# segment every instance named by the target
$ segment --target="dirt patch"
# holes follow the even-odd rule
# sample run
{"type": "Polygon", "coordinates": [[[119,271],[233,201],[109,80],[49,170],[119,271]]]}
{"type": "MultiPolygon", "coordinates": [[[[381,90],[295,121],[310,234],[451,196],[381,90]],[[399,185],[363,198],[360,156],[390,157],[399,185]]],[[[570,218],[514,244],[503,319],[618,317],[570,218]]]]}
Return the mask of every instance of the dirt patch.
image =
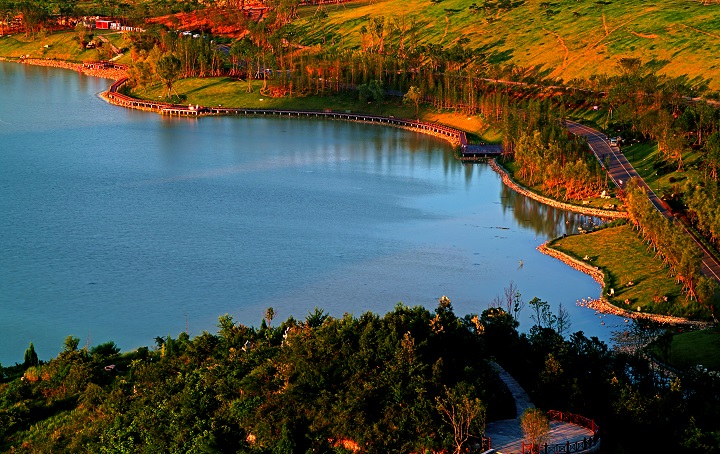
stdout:
{"type": "Polygon", "coordinates": [[[632,34],[638,37],[648,39],[654,39],[658,38],[658,35],[654,34],[644,34],[632,31],[628,31],[632,34]]]}
{"type": "Polygon", "coordinates": [[[687,28],[696,32],[702,34],[709,36],[716,39],[720,39],[720,35],[713,34],[708,32],[706,32],[697,28],[683,24],[679,24],[683,27],[687,28]]]}
{"type": "Polygon", "coordinates": [[[561,37],[556,33],[549,30],[545,28],[543,28],[544,31],[551,34],[555,36],[557,40],[560,45],[564,50],[564,55],[563,62],[561,70],[563,70],[567,67],[570,51],[562,37],[561,37]]]}
{"type": "Polygon", "coordinates": [[[245,24],[246,19],[258,20],[266,14],[267,8],[259,3],[247,2],[244,10],[222,9],[211,8],[185,13],[180,13],[152,18],[145,21],[149,24],[161,24],[175,30],[207,32],[217,35],[222,35],[236,38],[244,36],[247,32],[245,24]]]}

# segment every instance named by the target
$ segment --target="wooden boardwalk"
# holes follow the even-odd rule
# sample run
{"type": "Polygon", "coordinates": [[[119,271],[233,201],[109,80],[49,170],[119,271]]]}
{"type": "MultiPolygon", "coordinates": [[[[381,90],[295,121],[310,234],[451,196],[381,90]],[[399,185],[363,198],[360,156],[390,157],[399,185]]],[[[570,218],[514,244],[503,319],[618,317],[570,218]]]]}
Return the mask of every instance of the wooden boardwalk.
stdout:
{"type": "Polygon", "coordinates": [[[374,115],[345,112],[325,111],[305,111],[270,109],[234,108],[212,107],[184,105],[136,99],[118,92],[119,88],[126,82],[126,77],[115,82],[105,94],[107,100],[112,103],[124,107],[155,112],[163,115],[176,116],[238,115],[251,116],[307,117],[352,121],[393,126],[420,132],[441,138],[462,149],[468,146],[467,136],[464,131],[440,124],[416,120],[403,119],[374,115]]]}
{"type": "MultiPolygon", "coordinates": [[[[524,436],[520,423],[520,417],[525,410],[534,406],[527,394],[514,378],[496,363],[491,363],[515,399],[516,411],[516,418],[498,421],[487,424],[485,432],[486,437],[490,438],[493,450],[498,453],[507,454],[522,453],[524,436]]],[[[566,449],[556,452],[580,452],[570,448],[571,445],[577,445],[584,440],[593,438],[595,434],[592,430],[576,424],[558,421],[550,421],[551,430],[549,436],[548,445],[557,445],[566,449]]],[[[585,452],[593,452],[589,450],[585,452]]]]}

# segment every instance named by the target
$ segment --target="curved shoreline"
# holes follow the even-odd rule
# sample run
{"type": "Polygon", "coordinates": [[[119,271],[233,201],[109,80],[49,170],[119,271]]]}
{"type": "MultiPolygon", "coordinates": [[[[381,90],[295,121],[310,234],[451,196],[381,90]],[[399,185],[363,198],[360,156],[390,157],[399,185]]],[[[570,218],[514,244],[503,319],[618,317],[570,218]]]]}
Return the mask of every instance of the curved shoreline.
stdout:
{"type": "Polygon", "coordinates": [[[465,147],[468,143],[466,133],[459,129],[444,125],[421,121],[359,113],[337,112],[331,110],[321,111],[311,111],[271,109],[237,108],[214,107],[183,105],[138,99],[121,93],[117,90],[128,80],[124,77],[115,81],[107,91],[102,93],[101,97],[109,103],[117,106],[134,109],[154,112],[162,115],[199,117],[200,116],[219,116],[234,115],[257,116],[269,115],[295,117],[311,117],[342,120],[372,124],[381,124],[419,132],[446,140],[454,147],[465,147]]]}
{"type": "MultiPolygon", "coordinates": [[[[294,113],[298,116],[304,114],[332,118],[339,115],[341,119],[367,123],[379,123],[424,133],[447,140],[454,146],[468,145],[465,132],[454,128],[417,121],[358,114],[342,114],[334,112],[310,112],[257,109],[212,109],[198,106],[194,109],[185,106],[141,100],[118,93],[117,90],[125,81],[127,74],[124,68],[102,68],[56,60],[28,59],[17,62],[27,64],[75,70],[86,75],[116,80],[109,89],[101,94],[102,99],[113,105],[140,110],[151,111],[162,114],[181,110],[193,115],[256,115],[261,114],[286,115],[290,116],[294,113]]],[[[612,219],[626,218],[628,213],[592,208],[587,208],[558,201],[535,193],[515,182],[510,176],[493,158],[488,161],[492,169],[501,176],[502,182],[517,193],[549,206],[582,214],[612,219]]],[[[611,304],[606,299],[601,297],[585,305],[600,312],[636,319],[649,319],[663,324],[709,326],[708,322],[699,322],[677,317],[627,311],[611,304]]],[[[538,251],[556,259],[579,271],[589,275],[605,289],[604,273],[598,269],[547,246],[547,242],[537,247],[538,251]]],[[[0,61],[12,61],[1,57],[0,61]]]]}
{"type": "Polygon", "coordinates": [[[587,208],[555,200],[538,194],[516,183],[508,173],[494,160],[490,160],[490,165],[493,170],[500,175],[504,184],[518,193],[524,196],[549,206],[560,209],[577,213],[609,219],[627,218],[628,216],[626,212],[617,211],[593,208],[587,208]]]}
{"type": "MultiPolygon", "coordinates": [[[[712,325],[710,322],[696,321],[680,317],[630,311],[620,308],[612,304],[605,298],[601,296],[600,298],[582,304],[583,307],[590,308],[602,313],[620,316],[626,318],[650,320],[662,324],[691,326],[697,328],[706,328],[712,325]]],[[[605,276],[602,270],[570,256],[549,246],[547,241],[536,248],[538,251],[562,262],[574,269],[589,275],[605,289],[605,276]]]]}
{"type": "Polygon", "coordinates": [[[0,57],[0,61],[10,62],[38,66],[51,67],[76,71],[87,76],[105,78],[114,80],[118,80],[127,76],[126,68],[122,65],[108,65],[90,64],[69,62],[64,60],[42,59],[33,58],[19,59],[9,59],[5,57],[0,57]]]}

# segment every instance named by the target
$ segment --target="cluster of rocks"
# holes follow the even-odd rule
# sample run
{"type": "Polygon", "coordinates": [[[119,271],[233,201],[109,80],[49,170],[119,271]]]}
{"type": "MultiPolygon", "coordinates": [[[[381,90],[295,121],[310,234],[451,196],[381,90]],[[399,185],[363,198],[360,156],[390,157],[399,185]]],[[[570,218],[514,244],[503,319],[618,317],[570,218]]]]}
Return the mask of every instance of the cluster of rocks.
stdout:
{"type": "MultiPolygon", "coordinates": [[[[646,313],[634,311],[629,311],[618,307],[612,304],[606,299],[601,297],[596,299],[588,299],[578,303],[578,305],[589,308],[601,313],[614,315],[627,318],[652,320],[661,324],[676,325],[688,325],[697,328],[705,328],[711,325],[707,322],[693,321],[680,317],[646,313]]],[[[585,263],[559,251],[548,247],[546,242],[539,246],[537,250],[542,253],[561,261],[574,269],[589,275],[603,287],[605,287],[604,274],[599,268],[585,263]]]]}
{"type": "Polygon", "coordinates": [[[60,68],[74,70],[89,76],[106,78],[116,80],[127,77],[127,72],[125,67],[121,65],[80,64],[58,60],[46,59],[24,58],[18,60],[23,63],[38,66],[43,66],[60,68]]]}
{"type": "Polygon", "coordinates": [[[528,189],[521,186],[512,179],[505,170],[500,167],[493,159],[490,163],[492,169],[500,175],[504,184],[518,193],[524,196],[553,207],[582,214],[608,219],[627,218],[627,213],[618,211],[583,207],[567,203],[557,201],[551,198],[545,197],[533,192],[528,189]]]}

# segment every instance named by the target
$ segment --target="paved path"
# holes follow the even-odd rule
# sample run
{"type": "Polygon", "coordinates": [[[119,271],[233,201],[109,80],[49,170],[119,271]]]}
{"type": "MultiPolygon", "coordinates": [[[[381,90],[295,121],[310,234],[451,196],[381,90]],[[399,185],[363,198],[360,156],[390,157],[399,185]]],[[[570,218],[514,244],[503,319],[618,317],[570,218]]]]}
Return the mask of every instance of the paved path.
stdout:
{"type": "MultiPolygon", "coordinates": [[[[496,452],[505,454],[520,453],[522,449],[522,444],[524,437],[519,418],[526,409],[535,407],[527,394],[514,378],[496,363],[490,363],[497,371],[499,376],[506,385],[515,399],[516,411],[516,418],[488,423],[484,434],[491,439],[492,447],[496,452]]],[[[551,429],[548,444],[557,444],[582,440],[593,436],[592,431],[578,425],[556,421],[550,421],[551,429]]]]}
{"type": "MultiPolygon", "coordinates": [[[[607,141],[605,135],[590,127],[567,120],[566,125],[569,132],[586,137],[591,149],[602,164],[609,163],[608,171],[611,178],[618,187],[624,187],[628,180],[633,177],[638,178],[645,188],[651,202],[666,219],[675,219],[668,207],[640,176],[626,158],[620,151],[618,147],[611,146],[607,141]]],[[[720,282],[720,264],[701,242],[681,223],[679,223],[683,230],[693,239],[700,249],[703,255],[702,262],[702,270],[703,274],[720,282]]]]}

